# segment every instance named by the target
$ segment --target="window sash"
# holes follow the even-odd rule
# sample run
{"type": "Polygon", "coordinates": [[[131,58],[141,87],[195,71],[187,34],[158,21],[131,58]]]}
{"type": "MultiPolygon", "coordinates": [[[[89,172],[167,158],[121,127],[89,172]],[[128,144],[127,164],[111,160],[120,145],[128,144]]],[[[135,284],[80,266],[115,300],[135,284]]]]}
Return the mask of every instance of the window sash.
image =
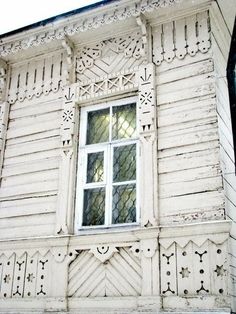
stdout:
{"type": "Polygon", "coordinates": [[[99,228],[110,226],[119,226],[139,224],[139,190],[138,183],[139,169],[138,165],[139,163],[138,156],[139,146],[137,138],[137,124],[138,120],[137,113],[137,106],[136,109],[136,138],[126,138],[112,141],[112,135],[111,131],[112,125],[112,110],[110,109],[109,142],[92,144],[86,145],[86,139],[87,135],[85,130],[87,130],[87,122],[88,112],[91,110],[95,111],[116,106],[124,106],[135,102],[136,104],[137,99],[133,97],[134,98],[124,99],[121,101],[117,101],[96,106],[92,106],[87,108],[82,108],[81,112],[80,139],[80,146],[78,152],[79,155],[78,160],[77,193],[76,207],[77,209],[78,218],[76,222],[76,229],[99,228]],[[136,221],[131,223],[112,224],[112,216],[113,208],[112,199],[113,187],[117,186],[128,185],[130,184],[135,184],[136,194],[136,221]],[[113,182],[113,154],[115,147],[126,146],[136,144],[136,176],[135,180],[124,181],[120,182],[113,182]],[[105,188],[105,221],[104,225],[99,225],[83,226],[84,200],[84,191],[88,189],[99,188],[103,187],[105,188]],[[87,178],[87,170],[88,154],[99,152],[103,152],[104,156],[104,182],[86,182],[87,178]]]}

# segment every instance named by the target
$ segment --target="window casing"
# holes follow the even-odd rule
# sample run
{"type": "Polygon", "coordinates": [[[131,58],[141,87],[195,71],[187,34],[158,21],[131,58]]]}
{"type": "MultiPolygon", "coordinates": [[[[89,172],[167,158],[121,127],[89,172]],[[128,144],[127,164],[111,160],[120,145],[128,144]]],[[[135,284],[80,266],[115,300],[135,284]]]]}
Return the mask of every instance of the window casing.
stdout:
{"type": "Polygon", "coordinates": [[[76,206],[77,210],[76,228],[102,227],[115,226],[134,224],[139,222],[138,181],[138,150],[137,117],[136,98],[133,97],[116,101],[108,102],[104,104],[90,106],[81,108],[80,133],[78,155],[77,194],[76,206]]]}

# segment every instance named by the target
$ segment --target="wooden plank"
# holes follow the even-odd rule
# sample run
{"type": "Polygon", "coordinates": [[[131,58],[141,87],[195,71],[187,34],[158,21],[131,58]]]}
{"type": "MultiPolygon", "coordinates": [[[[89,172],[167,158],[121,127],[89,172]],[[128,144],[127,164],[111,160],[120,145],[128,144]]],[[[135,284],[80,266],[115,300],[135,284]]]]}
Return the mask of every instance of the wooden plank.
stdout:
{"type": "Polygon", "coordinates": [[[21,185],[20,189],[19,186],[9,187],[4,188],[0,189],[0,199],[1,201],[10,198],[18,196],[22,196],[31,195],[33,196],[43,192],[53,192],[57,191],[58,187],[58,181],[56,180],[48,181],[48,180],[44,182],[34,183],[33,183],[22,185],[21,185]]]}
{"type": "Polygon", "coordinates": [[[211,48],[209,51],[203,54],[201,53],[197,53],[194,57],[194,58],[188,54],[186,55],[184,59],[181,60],[175,57],[171,63],[163,62],[157,67],[156,68],[157,76],[161,74],[162,73],[172,70],[184,67],[185,66],[191,65],[194,63],[199,63],[203,61],[208,59],[212,59],[213,54],[211,48]]]}
{"type": "Polygon", "coordinates": [[[41,132],[50,131],[48,130],[58,129],[60,126],[60,120],[55,120],[57,121],[50,121],[43,123],[32,125],[16,129],[9,129],[7,133],[7,140],[13,138],[25,136],[33,134],[37,134],[41,132]]]}
{"type": "Polygon", "coordinates": [[[45,122],[56,120],[56,121],[61,119],[61,111],[54,111],[48,113],[48,112],[44,114],[35,114],[31,116],[24,117],[10,120],[8,125],[8,129],[10,130],[12,129],[16,129],[28,126],[32,126],[31,127],[36,124],[43,123],[47,123],[45,122]]]}
{"type": "Polygon", "coordinates": [[[203,193],[198,193],[186,195],[167,198],[160,199],[160,203],[161,215],[163,217],[171,215],[175,213],[177,214],[181,214],[181,212],[185,212],[192,213],[190,212],[200,211],[202,208],[205,211],[222,208],[224,207],[224,198],[222,193],[218,191],[212,191],[208,192],[206,191],[203,193]]]}
{"type": "Polygon", "coordinates": [[[24,117],[29,117],[33,115],[44,114],[52,112],[59,111],[62,109],[62,102],[59,98],[59,100],[56,99],[56,100],[44,102],[42,100],[38,104],[35,100],[28,103],[26,107],[15,108],[11,104],[11,108],[9,116],[10,120],[11,120],[24,117]]]}
{"type": "Polygon", "coordinates": [[[203,118],[195,119],[188,121],[184,121],[181,123],[172,124],[167,126],[160,127],[158,130],[158,134],[159,136],[168,137],[185,134],[187,132],[192,133],[195,127],[196,129],[196,134],[200,129],[200,131],[205,129],[210,125],[211,129],[217,126],[217,119],[216,115],[211,116],[203,118]]]}
{"type": "Polygon", "coordinates": [[[159,150],[158,153],[158,159],[166,158],[167,157],[171,157],[176,155],[180,155],[188,153],[198,152],[209,149],[218,148],[218,151],[220,147],[219,142],[219,140],[215,140],[207,143],[196,143],[183,147],[175,147],[163,150],[159,150]]]}
{"type": "Polygon", "coordinates": [[[157,91],[157,103],[159,103],[159,105],[167,104],[173,102],[175,102],[181,100],[191,99],[202,96],[206,95],[208,96],[211,94],[215,95],[215,85],[212,83],[207,83],[196,86],[194,87],[186,87],[186,89],[184,89],[176,91],[171,91],[167,92],[164,94],[159,91],[157,91]]]}
{"type": "Polygon", "coordinates": [[[58,128],[51,130],[47,130],[43,132],[33,134],[15,138],[8,139],[6,142],[6,145],[13,145],[21,143],[30,143],[36,140],[39,140],[59,136],[60,132],[60,128],[58,128]]]}
{"type": "MultiPolygon", "coordinates": [[[[47,197],[48,201],[47,202],[43,202],[39,199],[41,198],[36,198],[37,202],[38,203],[34,203],[33,204],[32,199],[31,198],[25,199],[23,199],[23,201],[27,200],[32,202],[26,205],[22,205],[21,203],[22,199],[18,199],[15,201],[18,205],[1,207],[0,215],[0,219],[4,218],[8,218],[22,216],[26,216],[36,214],[40,214],[55,213],[57,204],[55,197],[56,196],[49,196],[47,197]],[[51,201],[50,203],[50,199],[52,199],[51,201]]],[[[10,203],[13,201],[9,201],[7,202],[6,201],[1,203],[7,204],[6,203],[10,203]]]]}
{"type": "Polygon", "coordinates": [[[189,64],[183,64],[183,66],[171,69],[171,67],[169,70],[159,73],[156,77],[156,84],[159,86],[163,84],[185,79],[197,76],[211,72],[214,70],[213,60],[211,59],[205,59],[198,62],[196,62],[189,64]]]}
{"type": "Polygon", "coordinates": [[[34,162],[30,161],[26,164],[6,166],[5,165],[2,171],[2,177],[6,177],[14,175],[19,175],[25,173],[31,173],[46,170],[54,169],[58,169],[59,167],[59,162],[60,158],[51,158],[49,159],[33,161],[34,162]]]}
{"type": "Polygon", "coordinates": [[[5,151],[5,155],[4,156],[5,158],[14,157],[27,154],[44,151],[59,148],[60,146],[60,137],[59,136],[55,137],[46,139],[41,139],[34,141],[33,141],[28,145],[24,143],[20,143],[16,145],[8,145],[5,151]]]}
{"type": "Polygon", "coordinates": [[[179,133],[174,135],[168,137],[165,133],[165,136],[161,134],[159,135],[158,148],[159,150],[173,147],[184,146],[196,143],[207,142],[215,140],[219,139],[218,138],[218,132],[217,128],[212,126],[208,127],[204,125],[204,126],[197,127],[190,129],[186,129],[181,135],[181,131],[175,133],[179,133]]]}
{"type": "Polygon", "coordinates": [[[160,198],[164,198],[177,196],[189,194],[199,193],[207,191],[213,191],[218,190],[223,188],[222,184],[222,180],[221,175],[217,177],[206,178],[195,180],[187,181],[170,183],[159,185],[159,194],[160,198]]]}
{"type": "Polygon", "coordinates": [[[3,231],[3,229],[8,229],[21,227],[32,226],[36,226],[49,224],[53,224],[55,221],[55,213],[46,213],[44,214],[38,214],[30,215],[26,217],[22,216],[9,218],[1,218],[0,221],[0,227],[3,231]]]}
{"type": "Polygon", "coordinates": [[[57,149],[52,149],[47,151],[37,152],[30,154],[13,157],[7,158],[4,159],[4,166],[8,166],[20,163],[24,163],[31,162],[37,160],[42,160],[56,157],[60,155],[60,150],[59,148],[57,149]]]}
{"type": "Polygon", "coordinates": [[[24,174],[16,176],[12,176],[5,178],[2,179],[1,184],[1,188],[9,187],[12,186],[12,187],[17,186],[24,184],[28,184],[32,183],[39,182],[43,181],[44,182],[48,180],[58,180],[59,173],[58,175],[58,170],[52,169],[54,170],[48,170],[40,172],[27,174],[24,174]]]}
{"type": "MultiPolygon", "coordinates": [[[[162,127],[176,124],[180,124],[182,123],[201,119],[205,121],[205,118],[210,117],[215,117],[217,113],[216,112],[216,108],[213,100],[211,100],[203,103],[202,102],[198,102],[196,108],[196,104],[195,102],[184,106],[180,106],[180,108],[177,104],[175,107],[162,110],[158,110],[158,126],[160,130],[158,131],[160,132],[162,127]]],[[[178,126],[181,127],[181,125],[178,126]]]]}
{"type": "Polygon", "coordinates": [[[215,148],[204,151],[190,152],[189,153],[181,154],[176,156],[163,158],[159,160],[159,174],[163,173],[177,171],[187,169],[197,168],[203,166],[218,165],[219,163],[219,149],[215,148]]]}
{"type": "Polygon", "coordinates": [[[186,182],[191,181],[197,180],[205,178],[218,176],[221,174],[221,170],[219,165],[214,165],[212,166],[202,166],[195,168],[190,169],[186,169],[178,171],[161,174],[159,176],[159,185],[162,185],[170,183],[186,182]]]}
{"type": "Polygon", "coordinates": [[[202,73],[204,74],[200,74],[193,77],[188,77],[174,81],[173,80],[169,82],[162,85],[157,85],[157,90],[158,94],[166,94],[170,92],[173,92],[181,90],[187,90],[188,88],[192,88],[206,84],[215,83],[215,79],[212,72],[212,74],[206,73],[202,73]]]}

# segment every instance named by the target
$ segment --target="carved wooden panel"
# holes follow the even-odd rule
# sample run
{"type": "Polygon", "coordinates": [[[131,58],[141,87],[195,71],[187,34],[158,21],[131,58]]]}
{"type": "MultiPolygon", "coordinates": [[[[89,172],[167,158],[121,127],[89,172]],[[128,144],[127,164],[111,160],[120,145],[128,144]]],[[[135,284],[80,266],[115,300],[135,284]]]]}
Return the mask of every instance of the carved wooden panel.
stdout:
{"type": "Polygon", "coordinates": [[[191,56],[195,56],[195,54],[199,51],[202,53],[206,53],[209,49],[211,45],[210,38],[210,29],[208,12],[206,11],[189,17],[166,23],[162,25],[158,26],[153,29],[153,61],[156,65],[160,65],[164,60],[169,63],[175,58],[182,59],[188,54],[191,56]]]}
{"type": "Polygon", "coordinates": [[[48,30],[39,31],[35,34],[31,34],[24,37],[23,39],[15,41],[11,41],[0,45],[0,56],[4,57],[10,54],[15,54],[18,52],[50,43],[51,42],[63,39],[66,36],[72,36],[81,32],[84,32],[92,29],[96,29],[105,25],[108,24],[114,23],[118,21],[123,21],[132,17],[136,17],[145,12],[149,13],[159,9],[159,8],[171,6],[180,0],[146,0],[144,1],[136,1],[129,4],[122,5],[116,6],[104,14],[103,12],[99,14],[96,11],[94,15],[80,17],[75,21],[71,22],[66,19],[66,25],[60,23],[58,27],[48,30]]]}
{"type": "Polygon", "coordinates": [[[105,77],[110,74],[120,73],[120,72],[129,70],[138,67],[144,60],[143,56],[143,52],[142,35],[139,31],[125,36],[116,38],[112,38],[108,40],[105,40],[93,46],[83,47],[78,51],[76,61],[76,80],[83,83],[89,80],[101,80],[101,77],[105,77]]]}
{"type": "Polygon", "coordinates": [[[125,71],[120,72],[114,75],[110,75],[93,80],[89,80],[77,85],[76,92],[78,101],[83,102],[98,98],[100,97],[109,96],[113,94],[121,93],[125,91],[131,91],[138,88],[135,72],[125,71]]]}
{"type": "Polygon", "coordinates": [[[154,65],[151,63],[144,66],[140,67],[138,74],[139,90],[138,110],[139,126],[139,136],[141,144],[141,159],[142,183],[141,191],[142,189],[141,200],[141,222],[143,226],[154,225],[157,223],[157,205],[155,199],[157,199],[156,191],[157,179],[157,175],[156,162],[157,158],[156,154],[157,150],[157,136],[156,131],[157,127],[156,118],[156,112],[155,79],[154,65]]]}
{"type": "Polygon", "coordinates": [[[141,268],[140,259],[133,254],[129,247],[118,247],[103,245],[94,247],[90,250],[79,251],[79,253],[75,260],[69,265],[69,275],[68,292],[69,296],[80,297],[90,297],[123,296],[136,296],[141,294],[141,268]]]}
{"type": "Polygon", "coordinates": [[[11,105],[17,100],[21,102],[25,99],[32,99],[33,96],[40,97],[42,94],[47,95],[51,92],[55,93],[62,88],[65,83],[66,79],[64,71],[67,71],[67,66],[65,58],[65,54],[61,52],[58,52],[42,59],[34,60],[24,64],[20,65],[13,66],[11,70],[10,77],[9,91],[8,100],[11,105]]]}
{"type": "Polygon", "coordinates": [[[10,256],[2,254],[0,257],[0,268],[1,272],[0,281],[0,298],[12,298],[41,297],[48,296],[49,293],[51,273],[51,254],[49,253],[43,256],[40,253],[36,252],[32,255],[26,252],[21,254],[13,253],[10,256]]]}
{"type": "Polygon", "coordinates": [[[194,243],[194,241],[190,241],[186,244],[178,244],[174,242],[170,246],[166,247],[161,246],[160,256],[161,260],[161,292],[163,296],[172,295],[186,296],[201,295],[227,295],[228,292],[227,287],[228,276],[227,271],[227,242],[216,244],[208,240],[198,243],[194,243]]]}

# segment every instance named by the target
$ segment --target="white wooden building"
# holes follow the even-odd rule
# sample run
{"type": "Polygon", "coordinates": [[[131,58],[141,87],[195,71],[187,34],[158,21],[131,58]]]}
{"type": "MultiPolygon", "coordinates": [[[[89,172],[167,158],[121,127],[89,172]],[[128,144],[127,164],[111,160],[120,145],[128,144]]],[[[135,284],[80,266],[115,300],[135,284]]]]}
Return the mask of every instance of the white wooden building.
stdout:
{"type": "Polygon", "coordinates": [[[106,1],[53,18],[2,36],[0,42],[0,313],[101,313],[211,313],[236,313],[236,186],[233,137],[230,106],[226,73],[236,10],[236,0],[122,0],[106,1]]]}

